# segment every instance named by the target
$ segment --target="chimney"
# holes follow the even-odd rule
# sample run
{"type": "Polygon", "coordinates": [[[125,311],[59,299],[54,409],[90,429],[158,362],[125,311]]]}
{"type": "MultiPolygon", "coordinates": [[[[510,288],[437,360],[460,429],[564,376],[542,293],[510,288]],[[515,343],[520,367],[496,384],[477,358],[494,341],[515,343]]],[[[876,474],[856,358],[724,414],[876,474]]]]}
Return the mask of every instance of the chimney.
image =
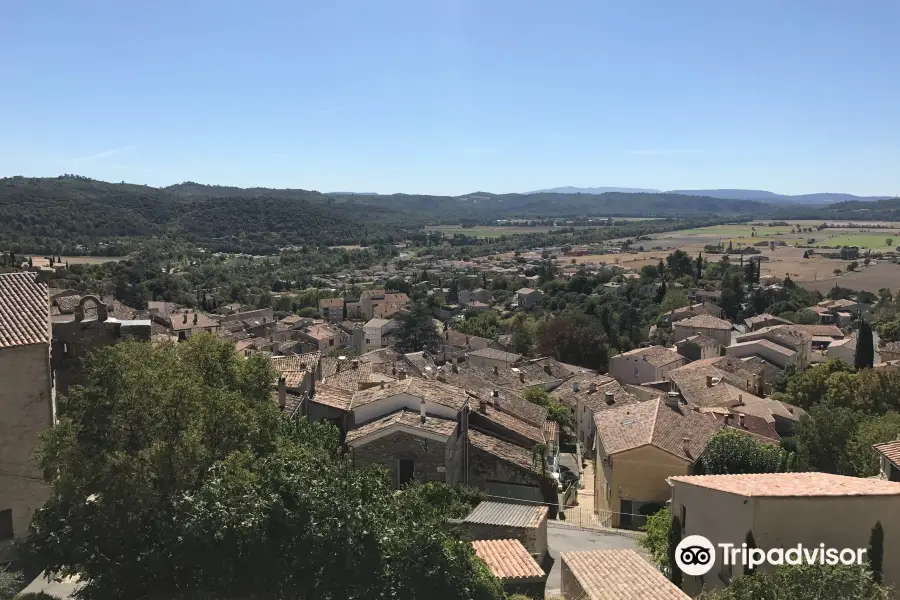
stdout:
{"type": "Polygon", "coordinates": [[[398,376],[399,380],[405,380],[407,376],[406,370],[401,368],[398,372],[398,376]]]}
{"type": "Polygon", "coordinates": [[[595,393],[597,390],[597,386],[595,382],[591,382],[589,385],[589,393],[595,393]]]}
{"type": "Polygon", "coordinates": [[[680,398],[678,392],[668,392],[665,400],[666,404],[669,408],[676,409],[680,408],[680,398]]]}
{"type": "Polygon", "coordinates": [[[579,391],[579,382],[577,381],[573,381],[572,386],[572,391],[576,393],[579,391]]]}
{"type": "Polygon", "coordinates": [[[498,376],[499,372],[498,366],[494,365],[493,368],[493,374],[498,376]]]}
{"type": "Polygon", "coordinates": [[[451,369],[453,373],[459,373],[458,365],[454,358],[454,362],[452,364],[451,369]]]}
{"type": "Polygon", "coordinates": [[[691,455],[690,450],[690,446],[691,438],[687,436],[686,436],[682,438],[684,454],[688,456],[689,458],[691,455]]]}
{"type": "Polygon", "coordinates": [[[486,401],[482,399],[483,400],[479,400],[479,412],[483,414],[486,414],[487,410],[487,403],[486,401]]]}
{"type": "Polygon", "coordinates": [[[707,375],[706,378],[706,386],[707,388],[711,388],[713,384],[713,378],[711,375],[707,375]]]}
{"type": "Polygon", "coordinates": [[[606,391],[604,395],[605,397],[605,401],[607,405],[612,405],[614,402],[614,393],[611,391],[606,391]]]}
{"type": "Polygon", "coordinates": [[[499,391],[498,389],[494,389],[492,392],[492,397],[495,398],[499,398],[499,391]]]}
{"type": "Polygon", "coordinates": [[[197,325],[198,319],[198,315],[195,311],[194,313],[193,316],[193,324],[196,325],[197,325]]]}
{"type": "Polygon", "coordinates": [[[183,314],[183,324],[185,324],[187,323],[188,315],[187,311],[186,310],[183,314]]]}
{"type": "Polygon", "coordinates": [[[351,368],[354,370],[358,370],[359,368],[359,361],[355,359],[352,361],[351,362],[351,368]]]}
{"type": "Polygon", "coordinates": [[[283,410],[286,406],[286,378],[283,376],[281,376],[278,381],[278,399],[279,407],[283,410]]]}
{"type": "Polygon", "coordinates": [[[385,384],[382,380],[382,382],[380,382],[380,389],[384,389],[385,388],[385,384]]]}
{"type": "Polygon", "coordinates": [[[102,322],[106,321],[108,317],[108,313],[111,309],[111,304],[109,308],[107,305],[101,303],[97,305],[97,318],[98,322],[102,322]]]}
{"type": "Polygon", "coordinates": [[[426,421],[426,402],[424,398],[423,398],[420,403],[420,421],[423,425],[426,421]]]}
{"type": "Polygon", "coordinates": [[[525,383],[525,373],[522,371],[520,371],[519,375],[519,379],[521,383],[525,383]]]}
{"type": "Polygon", "coordinates": [[[745,416],[742,412],[738,414],[738,419],[740,427],[744,428],[745,426],[745,416]]]}

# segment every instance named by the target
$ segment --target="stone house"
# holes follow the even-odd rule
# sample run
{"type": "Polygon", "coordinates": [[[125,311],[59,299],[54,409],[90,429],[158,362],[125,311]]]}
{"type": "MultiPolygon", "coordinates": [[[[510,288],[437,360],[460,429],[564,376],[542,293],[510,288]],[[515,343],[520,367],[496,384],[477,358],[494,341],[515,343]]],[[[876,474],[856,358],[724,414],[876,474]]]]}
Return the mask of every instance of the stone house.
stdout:
{"type": "Polygon", "coordinates": [[[682,405],[677,397],[637,403],[598,412],[595,417],[597,431],[595,491],[595,508],[603,525],[624,528],[637,528],[645,524],[647,511],[654,511],[665,504],[670,494],[667,477],[688,474],[691,467],[702,455],[711,437],[724,426],[712,415],[696,411],[682,405]]]}
{"type": "Polygon", "coordinates": [[[681,355],[673,350],[658,345],[644,348],[639,348],[613,356],[609,361],[609,374],[621,383],[638,385],[644,383],[664,380],[668,372],[683,365],[685,361],[681,355]]]}
{"type": "Polygon", "coordinates": [[[56,416],[55,393],[50,363],[51,330],[49,293],[46,286],[37,281],[33,272],[0,274],[0,385],[0,513],[0,563],[12,558],[10,547],[14,537],[26,535],[33,514],[48,498],[51,490],[34,458],[40,434],[54,425],[56,416]]]}
{"type": "Polygon", "coordinates": [[[521,355],[492,348],[481,348],[481,349],[470,351],[466,354],[468,361],[475,366],[480,366],[497,367],[500,369],[510,369],[523,358],[521,355]]]}
{"type": "Polygon", "coordinates": [[[722,347],[717,341],[702,334],[697,334],[692,336],[685,338],[675,343],[676,351],[685,358],[687,362],[701,360],[720,356],[722,347]]]}
{"type": "Polygon", "coordinates": [[[741,358],[756,355],[783,369],[789,364],[794,364],[800,370],[805,369],[810,363],[812,348],[812,336],[797,326],[792,325],[778,325],[762,328],[756,331],[741,335],[736,337],[733,344],[726,348],[726,355],[741,358]]]}
{"type": "Polygon", "coordinates": [[[301,343],[303,351],[308,352],[313,352],[317,351],[326,353],[338,348],[342,347],[340,331],[326,324],[316,324],[304,330],[298,330],[295,335],[301,343]]]}
{"type": "Polygon", "coordinates": [[[728,347],[731,343],[731,337],[732,325],[730,321],[704,314],[681,320],[673,323],[674,339],[675,342],[697,334],[702,334],[717,341],[720,345],[728,347]]]}
{"type": "Polygon", "coordinates": [[[873,445],[873,449],[878,456],[880,468],[879,477],[886,480],[900,482],[900,441],[895,441],[891,442],[883,443],[873,445]]]}
{"type": "Polygon", "coordinates": [[[517,290],[515,296],[515,302],[518,307],[526,309],[534,308],[540,301],[542,297],[542,291],[530,288],[522,288],[517,290]]]}
{"type": "Polygon", "coordinates": [[[614,379],[608,376],[589,373],[576,375],[564,385],[559,386],[550,393],[551,397],[563,403],[571,409],[575,418],[575,435],[586,451],[590,451],[594,446],[596,430],[595,423],[595,415],[600,412],[611,408],[633,404],[639,401],[637,397],[627,391],[614,379]]]}
{"type": "Polygon", "coordinates": [[[196,334],[203,333],[207,333],[218,334],[220,327],[220,322],[211,318],[204,313],[192,310],[184,309],[165,316],[153,315],[153,319],[168,327],[170,334],[176,337],[180,342],[196,334]]]}
{"type": "MultiPolygon", "coordinates": [[[[699,535],[706,537],[714,545],[730,543],[739,547],[751,531],[758,547],[763,550],[795,547],[800,544],[808,548],[866,549],[872,528],[878,520],[886,531],[896,531],[900,526],[900,483],[876,478],[859,478],[815,472],[669,477],[672,514],[680,517],[684,536],[699,535]]],[[[683,588],[688,594],[696,594],[702,585],[712,588],[722,587],[742,573],[742,567],[727,565],[717,556],[716,570],[702,578],[684,575],[683,588]]],[[[895,586],[900,582],[900,537],[888,535],[884,537],[883,570],[885,585],[895,586]]]]}

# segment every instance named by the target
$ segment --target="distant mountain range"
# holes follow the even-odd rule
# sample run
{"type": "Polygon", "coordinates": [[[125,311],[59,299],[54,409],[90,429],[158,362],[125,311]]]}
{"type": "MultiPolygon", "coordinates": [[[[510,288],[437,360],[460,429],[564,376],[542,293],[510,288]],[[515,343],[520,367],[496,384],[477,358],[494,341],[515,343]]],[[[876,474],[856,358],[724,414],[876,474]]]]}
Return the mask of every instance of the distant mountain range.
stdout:
{"type": "Polygon", "coordinates": [[[569,194],[600,194],[612,192],[627,193],[651,193],[656,194],[660,193],[708,197],[735,200],[748,200],[764,202],[775,204],[802,204],[807,205],[826,204],[851,201],[860,201],[864,202],[891,199],[891,196],[860,197],[851,194],[835,193],[822,193],[799,195],[784,195],[762,190],[728,189],[682,190],[663,191],[651,189],[638,188],[594,187],[581,188],[569,186],[528,192],[528,194],[552,193],[569,194]]]}

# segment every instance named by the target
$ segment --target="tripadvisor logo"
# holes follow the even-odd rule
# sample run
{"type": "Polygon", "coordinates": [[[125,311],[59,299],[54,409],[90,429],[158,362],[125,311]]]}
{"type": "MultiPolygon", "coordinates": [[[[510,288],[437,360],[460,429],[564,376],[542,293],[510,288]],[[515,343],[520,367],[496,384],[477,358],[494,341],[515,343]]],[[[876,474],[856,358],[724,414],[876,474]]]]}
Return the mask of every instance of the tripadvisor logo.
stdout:
{"type": "MultiPolygon", "coordinates": [[[[823,543],[816,547],[805,547],[801,544],[788,548],[772,548],[767,551],[759,548],[749,548],[745,542],[739,546],[731,543],[721,543],[716,546],[721,550],[723,566],[740,565],[750,569],[766,564],[775,566],[784,565],[817,564],[834,566],[838,564],[847,565],[863,565],[866,548],[847,548],[841,549],[827,548],[823,543]]],[[[681,540],[676,549],[675,560],[678,567],[685,575],[696,576],[706,575],[716,564],[716,547],[705,536],[691,535],[681,540]]]]}

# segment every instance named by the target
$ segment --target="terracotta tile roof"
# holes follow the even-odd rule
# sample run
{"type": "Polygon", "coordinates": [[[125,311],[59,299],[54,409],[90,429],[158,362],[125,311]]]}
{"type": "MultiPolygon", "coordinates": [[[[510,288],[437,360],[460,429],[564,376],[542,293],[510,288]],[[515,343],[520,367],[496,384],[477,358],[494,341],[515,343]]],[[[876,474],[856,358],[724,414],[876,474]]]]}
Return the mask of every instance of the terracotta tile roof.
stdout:
{"type": "Polygon", "coordinates": [[[494,375],[492,367],[475,366],[468,363],[460,363],[457,367],[457,372],[445,365],[437,373],[436,377],[441,379],[447,384],[470,391],[487,400],[501,411],[509,413],[537,426],[543,426],[546,419],[547,409],[538,405],[526,401],[519,395],[518,390],[525,386],[513,386],[513,380],[518,381],[509,369],[498,369],[498,373],[494,375]],[[498,398],[492,395],[496,389],[499,393],[498,398]]]}
{"type": "Polygon", "coordinates": [[[535,467],[531,451],[513,444],[474,430],[468,431],[469,444],[474,448],[492,455],[508,463],[523,469],[531,473],[540,473],[539,468],[535,467]]]}
{"type": "Polygon", "coordinates": [[[771,314],[761,314],[755,316],[749,317],[744,320],[745,325],[749,328],[751,328],[755,325],[761,323],[786,324],[790,324],[790,322],[786,320],[771,314]]]}
{"type": "Polygon", "coordinates": [[[218,320],[213,319],[206,314],[201,312],[186,309],[176,312],[170,313],[168,317],[170,321],[170,326],[173,331],[188,330],[196,328],[218,328],[220,324],[218,320]],[[194,320],[195,315],[197,319],[196,324],[194,320]]]}
{"type": "Polygon", "coordinates": [[[741,342],[764,338],[781,345],[789,346],[793,348],[810,342],[812,336],[808,333],[800,329],[795,325],[774,325],[776,326],[765,327],[753,332],[741,335],[737,337],[737,341],[741,342]]]}
{"type": "Polygon", "coordinates": [[[359,363],[357,369],[350,366],[345,366],[342,370],[322,379],[323,384],[342,389],[350,392],[354,392],[360,389],[364,389],[369,384],[384,382],[394,382],[396,378],[375,371],[373,363],[359,363]]]}
{"type": "Polygon", "coordinates": [[[676,347],[690,343],[702,348],[719,345],[722,345],[716,340],[702,334],[697,334],[683,339],[675,343],[676,347]]]}
{"type": "Polygon", "coordinates": [[[745,340],[742,338],[738,338],[738,341],[730,346],[730,348],[747,348],[752,345],[756,345],[770,350],[786,357],[790,357],[796,355],[796,350],[784,346],[764,338],[762,339],[755,339],[745,340]]]}
{"type": "Polygon", "coordinates": [[[435,363],[433,359],[424,352],[403,354],[403,360],[409,364],[406,370],[408,372],[414,372],[421,377],[425,372],[426,368],[429,367],[436,370],[437,365],[435,363]]]}
{"type": "Polygon", "coordinates": [[[383,298],[385,295],[385,289],[368,289],[362,291],[360,295],[360,300],[367,298],[383,298]]]}
{"type": "Polygon", "coordinates": [[[328,326],[323,324],[319,325],[315,325],[310,327],[301,333],[317,341],[328,340],[339,336],[339,332],[328,326]]]}
{"type": "Polygon", "coordinates": [[[482,358],[512,363],[515,363],[522,359],[522,355],[491,348],[484,348],[482,349],[468,352],[467,355],[482,358]]]}
{"type": "Polygon", "coordinates": [[[730,429],[747,434],[762,442],[773,443],[777,443],[781,438],[773,427],[772,422],[763,417],[744,413],[740,409],[716,408],[701,409],[701,412],[708,412],[714,416],[723,425],[730,429]],[[744,415],[744,424],[740,425],[740,415],[744,415]]]}
{"type": "Polygon", "coordinates": [[[473,413],[477,412],[478,416],[492,423],[516,433],[530,440],[535,444],[545,442],[543,429],[525,421],[511,414],[498,410],[492,405],[488,403],[486,398],[486,404],[483,411],[477,402],[473,402],[472,409],[473,413]]]}
{"type": "Polygon", "coordinates": [[[873,446],[875,451],[883,456],[896,466],[900,467],[900,441],[895,441],[891,442],[875,444],[873,446]]]}
{"type": "Polygon", "coordinates": [[[451,436],[455,431],[457,424],[455,420],[445,419],[429,415],[422,424],[419,413],[402,409],[348,432],[346,442],[350,444],[374,433],[393,427],[402,427],[418,429],[447,437],[451,436]]]}
{"type": "Polygon", "coordinates": [[[607,454],[610,455],[648,445],[652,445],[683,459],[692,462],[702,454],[709,440],[722,426],[712,415],[695,411],[687,407],[670,408],[663,399],[658,399],[598,412],[594,416],[599,440],[607,454]],[[686,453],[684,438],[689,438],[686,453]]]}
{"type": "Polygon", "coordinates": [[[732,329],[732,323],[728,321],[709,315],[703,314],[688,318],[674,323],[673,325],[688,328],[730,330],[732,329]]]}
{"type": "Polygon", "coordinates": [[[684,358],[673,350],[660,346],[652,346],[644,348],[639,348],[616,355],[623,357],[641,358],[653,366],[660,367],[676,362],[683,362],[684,358]]]}
{"type": "Polygon", "coordinates": [[[296,390],[302,388],[305,378],[310,375],[310,371],[281,371],[281,376],[285,378],[285,382],[287,389],[292,390],[290,389],[296,390]]]}
{"type": "Polygon", "coordinates": [[[570,571],[586,595],[583,600],[689,600],[690,597],[675,586],[657,569],[632,549],[602,549],[582,552],[564,552],[560,554],[562,568],[570,571]]]}
{"type": "Polygon", "coordinates": [[[319,299],[318,304],[319,309],[330,308],[343,308],[344,304],[343,298],[331,298],[327,299],[319,299]]]}
{"type": "Polygon", "coordinates": [[[323,384],[320,384],[315,386],[315,392],[311,400],[313,402],[339,409],[345,411],[349,411],[350,403],[352,397],[352,393],[345,390],[328,386],[323,384]]]}
{"type": "Polygon", "coordinates": [[[843,332],[835,325],[794,325],[795,328],[805,332],[811,336],[823,336],[838,339],[842,339],[845,337],[843,332]]]}
{"type": "Polygon", "coordinates": [[[487,501],[482,501],[464,518],[463,522],[479,524],[527,528],[536,528],[547,518],[548,510],[547,506],[487,501]]]}
{"type": "Polygon", "coordinates": [[[504,582],[517,581],[540,580],[545,577],[544,572],[520,541],[509,539],[504,540],[479,540],[471,542],[476,554],[488,567],[495,577],[504,582]]]}
{"type": "Polygon", "coordinates": [[[553,442],[558,439],[558,423],[554,421],[547,420],[544,424],[543,428],[545,443],[549,444],[553,442]]]}
{"type": "Polygon", "coordinates": [[[269,358],[273,369],[280,372],[289,371],[302,371],[304,370],[312,372],[317,368],[321,356],[321,352],[314,352],[299,355],[285,356],[273,356],[269,358]]]}
{"type": "Polygon", "coordinates": [[[821,497],[844,496],[873,496],[900,495],[900,483],[877,479],[852,477],[818,472],[805,472],[801,473],[780,473],[728,475],[682,476],[669,477],[670,481],[682,483],[746,497],[821,497]]]}
{"type": "Polygon", "coordinates": [[[401,394],[405,394],[420,398],[458,410],[462,408],[469,396],[462,389],[439,382],[420,379],[413,377],[408,377],[404,380],[387,383],[355,392],[351,404],[351,409],[366,404],[401,394]]]}
{"type": "Polygon", "coordinates": [[[9,273],[0,275],[0,348],[49,343],[51,334],[49,293],[45,285],[37,282],[33,273],[9,273]]]}
{"type": "Polygon", "coordinates": [[[576,376],[551,392],[550,396],[557,399],[571,408],[575,408],[579,402],[594,412],[638,402],[638,398],[624,389],[615,379],[606,375],[590,374],[584,374],[576,376]],[[606,394],[607,390],[613,393],[613,404],[608,404],[606,394]],[[596,386],[595,391],[591,392],[590,387],[592,383],[596,386]],[[578,392],[574,391],[574,387],[577,382],[578,392]]]}

